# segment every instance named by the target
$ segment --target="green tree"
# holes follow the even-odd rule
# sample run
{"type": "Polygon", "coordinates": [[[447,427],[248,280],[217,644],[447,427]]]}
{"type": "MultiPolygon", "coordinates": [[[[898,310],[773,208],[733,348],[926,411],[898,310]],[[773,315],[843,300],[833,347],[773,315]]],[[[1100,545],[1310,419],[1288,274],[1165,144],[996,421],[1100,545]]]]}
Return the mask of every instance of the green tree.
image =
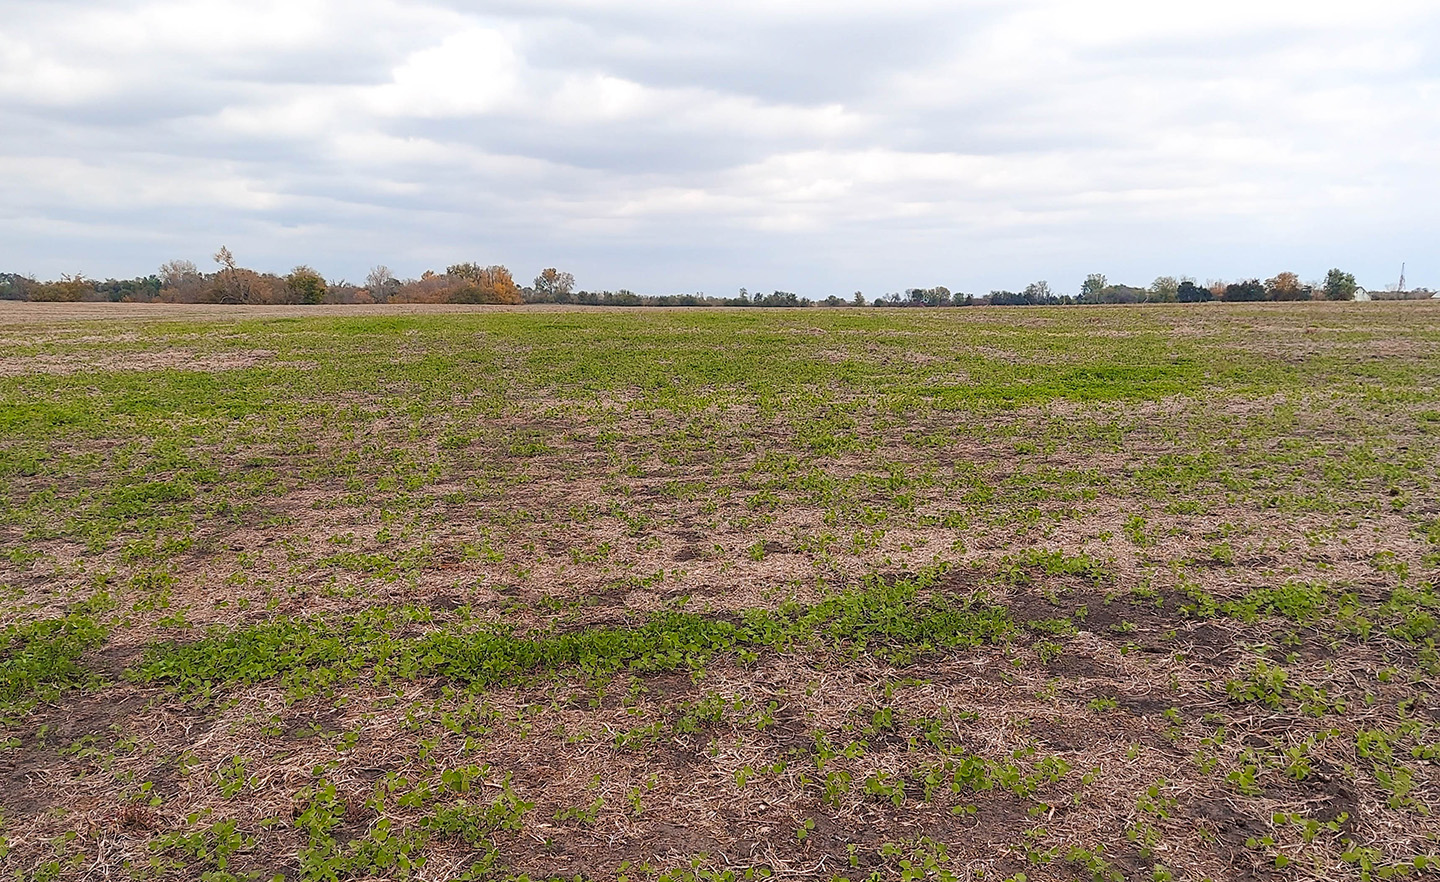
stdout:
{"type": "Polygon", "coordinates": [[[752,301],[754,306],[771,307],[786,307],[791,308],[808,306],[810,301],[801,299],[795,293],[776,290],[771,294],[762,297],[758,295],[752,301]]]}
{"type": "Polygon", "coordinates": [[[1108,287],[1108,280],[1104,274],[1089,274],[1082,284],[1080,298],[1081,302],[1090,303],[1099,302],[1099,294],[1108,287]]]}
{"type": "Polygon", "coordinates": [[[1322,289],[1325,299],[1335,301],[1353,301],[1358,287],[1354,275],[1343,271],[1337,268],[1332,268],[1327,273],[1322,289]]]}
{"type": "Polygon", "coordinates": [[[1100,291],[1092,302],[1098,302],[1110,304],[1131,304],[1144,303],[1150,296],[1149,290],[1122,284],[1108,285],[1100,291]]]}
{"type": "Polygon", "coordinates": [[[1262,301],[1266,299],[1266,288],[1258,279],[1252,279],[1226,285],[1221,300],[1228,302],[1247,302],[1262,301]]]}
{"type": "Polygon", "coordinates": [[[1208,302],[1213,300],[1213,294],[1206,288],[1197,285],[1193,279],[1185,279],[1180,282],[1177,288],[1176,295],[1177,302],[1185,303],[1208,302]]]}
{"type": "Polygon", "coordinates": [[[912,303],[928,306],[946,306],[951,304],[951,292],[945,286],[938,286],[931,288],[919,288],[907,289],[907,296],[912,303]]]}
{"type": "Polygon", "coordinates": [[[316,271],[307,265],[299,265],[285,279],[286,289],[295,301],[302,304],[312,305],[321,303],[328,290],[327,281],[316,271]]]}
{"type": "Polygon", "coordinates": [[[119,280],[111,278],[93,284],[95,291],[104,299],[114,302],[148,302],[154,300],[160,293],[163,283],[159,276],[150,276],[119,280]]]}
{"type": "Polygon", "coordinates": [[[1176,278],[1168,276],[1157,277],[1150,285],[1148,302],[1165,303],[1172,303],[1177,301],[1178,297],[1179,282],[1176,278]]]}
{"type": "Polygon", "coordinates": [[[29,298],[31,291],[38,287],[36,280],[16,273],[0,273],[0,300],[25,300],[29,298]]]}
{"type": "Polygon", "coordinates": [[[1058,301],[1047,281],[1042,280],[1028,284],[1022,293],[1028,298],[1030,303],[1038,305],[1047,305],[1058,301]]]}

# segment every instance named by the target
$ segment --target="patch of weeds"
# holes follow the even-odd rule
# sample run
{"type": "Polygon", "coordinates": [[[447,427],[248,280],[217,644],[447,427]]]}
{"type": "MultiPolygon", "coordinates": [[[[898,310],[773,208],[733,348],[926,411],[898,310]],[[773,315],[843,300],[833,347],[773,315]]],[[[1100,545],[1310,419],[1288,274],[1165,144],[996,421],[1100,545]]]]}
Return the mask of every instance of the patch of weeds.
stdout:
{"type": "Polygon", "coordinates": [[[511,438],[507,446],[507,452],[511,457],[522,458],[530,458],[544,456],[554,453],[555,449],[549,445],[544,437],[535,433],[523,433],[511,438]]]}
{"type": "Polygon", "coordinates": [[[1032,632],[1054,636],[1063,637],[1073,636],[1078,632],[1073,620],[1067,617],[1046,619],[1035,619],[1024,622],[1024,627],[1032,632]]]}
{"type": "Polygon", "coordinates": [[[401,574],[415,571],[425,566],[432,556],[432,549],[428,546],[415,547],[396,554],[368,553],[353,551],[340,551],[322,558],[320,564],[359,573],[387,577],[394,577],[401,574]]]}
{"type": "MultiPolygon", "coordinates": [[[[1393,809],[1412,809],[1422,814],[1429,814],[1429,808],[1414,794],[1420,785],[1412,769],[1400,761],[1395,742],[1408,739],[1415,728],[1414,724],[1402,724],[1397,731],[1381,729],[1361,729],[1356,736],[1356,752],[1359,757],[1370,762],[1371,772],[1381,790],[1387,793],[1387,804],[1393,809]]],[[[1427,752],[1420,746],[1410,752],[1423,756],[1427,752]]]]}
{"type": "Polygon", "coordinates": [[[1178,800],[1164,792],[1168,782],[1162,779],[1144,789],[1136,803],[1135,820],[1126,826],[1125,837],[1135,847],[1142,857],[1150,858],[1163,841],[1163,834],[1154,822],[1171,818],[1179,807],[1178,800]]]}
{"type": "Polygon", "coordinates": [[[1328,607],[1329,591],[1325,586],[1299,582],[1288,582],[1275,588],[1263,588],[1249,593],[1241,600],[1223,603],[1220,608],[1227,616],[1252,623],[1261,614],[1273,615],[1297,621],[1313,621],[1328,607]]]}
{"type": "Polygon", "coordinates": [[[866,777],[863,782],[864,789],[869,796],[880,801],[888,801],[898,808],[904,805],[906,797],[906,786],[903,778],[882,771],[878,771],[866,777]]]}
{"type": "Polygon", "coordinates": [[[1223,541],[1209,546],[1206,559],[1214,565],[1229,567],[1234,565],[1235,559],[1235,553],[1232,545],[1228,542],[1223,541]]]}
{"type": "Polygon", "coordinates": [[[1104,846],[1097,845],[1093,849],[1075,845],[1066,852],[1065,861],[1088,875],[1095,882],[1125,882],[1125,874],[1104,858],[1104,846]]]}
{"type": "Polygon", "coordinates": [[[590,826],[595,823],[605,803],[604,796],[598,795],[589,803],[582,806],[574,806],[556,810],[553,817],[557,823],[576,822],[585,826],[590,826]]]}
{"type": "Polygon", "coordinates": [[[424,829],[395,830],[390,818],[380,818],[371,825],[365,835],[341,844],[333,834],[347,815],[348,804],[339,797],[333,783],[321,778],[299,795],[294,827],[306,836],[306,845],[299,850],[300,878],[306,882],[333,882],[352,877],[391,876],[408,877],[426,864],[423,848],[426,838],[424,829]]]}
{"type": "Polygon", "coordinates": [[[1180,603],[1180,611],[1182,615],[1198,619],[1207,619],[1218,615],[1220,611],[1220,603],[1213,595],[1206,591],[1197,583],[1189,579],[1181,577],[1176,585],[1179,592],[1185,599],[1180,603]]]}
{"type": "Polygon", "coordinates": [[[806,818],[797,828],[795,832],[795,837],[798,842],[803,842],[814,832],[816,825],[813,818],[806,818]]]}
{"type": "Polygon", "coordinates": [[[1032,648],[1036,653],[1041,663],[1047,665],[1064,654],[1064,648],[1062,644],[1048,640],[1041,640],[1033,644],[1032,648]]]}
{"type": "Polygon", "coordinates": [[[1348,847],[1340,856],[1343,862],[1359,871],[1359,878],[1363,881],[1397,879],[1417,875],[1431,874],[1440,870],[1440,855],[1430,854],[1422,854],[1395,861],[1387,861],[1382,851],[1377,848],[1356,845],[1347,841],[1348,847]]]}
{"type": "Polygon", "coordinates": [[[434,837],[459,839],[472,846],[489,844],[489,836],[496,831],[520,832],[524,829],[524,816],[535,808],[535,803],[521,799],[511,785],[510,774],[501,780],[501,794],[491,803],[477,804],[462,800],[450,805],[436,808],[432,814],[421,821],[420,827],[434,837]]]}
{"type": "Polygon", "coordinates": [[[1343,713],[1345,709],[1344,699],[1337,697],[1331,697],[1326,689],[1309,684],[1292,682],[1284,668],[1278,665],[1271,665],[1262,660],[1258,660],[1247,676],[1227,681],[1225,688],[1227,696],[1233,701],[1239,703],[1260,702],[1273,709],[1280,709],[1288,699],[1298,702],[1300,711],[1318,716],[1330,713],[1343,713]]]}
{"type": "Polygon", "coordinates": [[[1109,566],[1085,554],[1071,556],[1059,550],[1028,549],[1022,553],[1005,557],[1000,561],[999,574],[1003,580],[1018,586],[1034,584],[1032,571],[1038,571],[1048,576],[1070,576],[1082,578],[1097,586],[1113,582],[1114,574],[1109,566]]]}
{"type": "Polygon", "coordinates": [[[227,799],[232,799],[252,783],[252,776],[248,773],[244,760],[238,756],[232,758],[231,762],[216,769],[214,774],[215,782],[222,796],[227,799]]]}
{"type": "Polygon", "coordinates": [[[199,822],[204,816],[201,812],[187,816],[187,825],[193,829],[189,832],[177,831],[161,835],[151,840],[149,847],[153,852],[183,855],[188,861],[216,871],[225,871],[234,856],[253,850],[257,842],[256,836],[239,831],[236,819],[224,819],[204,827],[199,827],[199,822]]]}
{"type": "Polygon", "coordinates": [[[672,722],[671,729],[676,735],[692,735],[719,723],[724,719],[726,712],[733,708],[739,710],[740,704],[717,694],[707,694],[700,701],[693,703],[688,702],[681,705],[679,716],[672,722]]]}
{"type": "Polygon", "coordinates": [[[1124,526],[1124,532],[1133,544],[1140,547],[1145,547],[1153,544],[1153,540],[1147,533],[1147,526],[1145,518],[1138,514],[1132,514],[1127,519],[1124,526]]]}
{"type": "Polygon", "coordinates": [[[86,652],[105,644],[110,628],[96,619],[92,603],[69,612],[62,618],[13,623],[0,630],[0,714],[23,712],[39,701],[52,700],[68,688],[95,687],[100,681],[99,675],[80,664],[80,659],[86,652]]]}
{"type": "Polygon", "coordinates": [[[440,676],[475,687],[520,682],[537,675],[572,672],[594,677],[627,669],[644,673],[703,667],[719,654],[734,653],[744,660],[759,652],[815,641],[903,664],[926,652],[975,646],[1009,636],[1014,630],[1005,608],[936,594],[919,601],[917,593],[934,585],[943,571],[938,570],[907,580],[866,579],[862,586],[824,599],[808,609],[795,606],[744,611],[737,622],[666,609],[639,626],[604,626],[523,636],[506,626],[483,625],[470,632],[442,630],[415,639],[394,636],[395,612],[379,609],[337,621],[317,618],[288,619],[232,630],[219,629],[197,641],[157,643],[148,647],[141,664],[127,674],[137,681],[171,683],[184,692],[203,699],[217,686],[261,682],[278,677],[293,689],[312,690],[354,679],[362,670],[373,669],[378,679],[440,676]]]}

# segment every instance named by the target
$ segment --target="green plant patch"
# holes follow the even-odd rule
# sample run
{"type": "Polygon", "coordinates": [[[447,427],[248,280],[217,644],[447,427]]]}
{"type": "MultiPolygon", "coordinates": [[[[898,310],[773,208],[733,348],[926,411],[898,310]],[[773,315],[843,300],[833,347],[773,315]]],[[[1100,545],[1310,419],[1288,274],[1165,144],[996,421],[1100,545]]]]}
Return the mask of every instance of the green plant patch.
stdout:
{"type": "Polygon", "coordinates": [[[70,612],[65,617],[11,624],[0,630],[0,712],[8,713],[26,709],[37,701],[51,700],[67,689],[96,685],[100,679],[98,674],[81,664],[81,657],[87,652],[104,644],[110,630],[87,612],[70,612]]]}
{"type": "Polygon", "coordinates": [[[702,668],[723,653],[751,659],[757,651],[780,651],[800,644],[819,643],[904,663],[922,654],[1003,639],[1015,631],[1005,607],[938,594],[917,597],[937,583],[938,572],[904,580],[867,579],[862,587],[837,594],[807,608],[753,609],[733,618],[718,618],[677,611],[661,611],[639,625],[590,627],[559,633],[522,634],[507,626],[487,626],[471,631],[445,630],[419,637],[395,637],[393,612],[382,609],[339,619],[304,618],[280,620],[232,630],[218,629],[198,641],[153,644],[129,676],[136,681],[169,684],[190,695],[207,695],[216,687],[256,683],[278,678],[295,688],[317,688],[351,680],[370,669],[378,676],[414,679],[438,676],[476,687],[524,682],[533,676],[554,674],[603,675],[623,670],[651,672],[702,668]]]}

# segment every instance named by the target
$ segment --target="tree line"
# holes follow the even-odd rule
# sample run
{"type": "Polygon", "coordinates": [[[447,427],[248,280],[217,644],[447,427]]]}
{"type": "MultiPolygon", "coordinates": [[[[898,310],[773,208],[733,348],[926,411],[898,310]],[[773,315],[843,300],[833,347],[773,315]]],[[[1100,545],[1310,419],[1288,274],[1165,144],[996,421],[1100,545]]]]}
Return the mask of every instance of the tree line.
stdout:
{"type": "Polygon", "coordinates": [[[1046,305],[1111,304],[1291,301],[1353,301],[1359,296],[1368,299],[1430,299],[1437,293],[1425,288],[1402,291],[1368,292],[1358,285],[1354,275],[1337,268],[1329,270],[1322,282],[1304,283],[1294,272],[1283,272],[1263,281],[1257,278],[1232,282],[1214,281],[1201,285],[1191,278],[1159,277],[1146,287],[1110,283],[1104,274],[1090,274],[1077,294],[1056,294],[1045,281],[1032,283],[1020,291],[995,290],[982,297],[951,293],[947,288],[909,289],[903,294],[890,294],[876,304],[931,306],[955,306],[981,303],[992,305],[1046,305]]]}
{"type": "Polygon", "coordinates": [[[1365,292],[1351,273],[1332,268],[1320,282],[1304,283],[1294,272],[1282,272],[1271,278],[1199,284],[1192,278],[1161,276],[1145,288],[1112,283],[1102,274],[1090,274],[1075,295],[1056,293],[1045,280],[1032,283],[1020,291],[994,290],[984,295],[954,292],[944,286],[913,288],[867,300],[860,290],[848,298],[832,296],[816,301],[791,292],[753,293],[742,287],[734,298],[701,294],[643,295],[627,290],[594,292],[577,290],[574,275],[549,267],[526,286],[519,285],[506,266],[460,263],[410,279],[398,279],[385,265],[373,268],[362,284],[328,280],[305,264],[284,275],[260,272],[240,266],[228,248],[222,247],[213,256],[215,270],[203,271],[188,259],[165,262],[155,274],[124,280],[96,280],[73,274],[46,282],[16,273],[0,273],[0,299],[39,301],[106,301],[241,304],[400,303],[507,304],[565,304],[638,307],[728,306],[733,307],[928,307],[1233,302],[1330,300],[1430,298],[1436,293],[1423,288],[1406,291],[1365,292]]]}
{"type": "Polygon", "coordinates": [[[95,280],[76,275],[45,282],[16,273],[0,273],[0,299],[36,301],[99,301],[281,305],[395,303],[494,304],[567,304],[609,306],[727,306],[804,307],[816,304],[791,292],[751,295],[743,288],[736,297],[715,297],[702,294],[642,295],[628,290],[591,292],[576,289],[574,275],[554,268],[544,269],[529,286],[520,286],[506,266],[463,263],[448,266],[444,272],[426,271],[418,278],[400,279],[386,266],[373,267],[362,284],[329,281],[308,265],[297,266],[286,275],[259,272],[239,266],[229,248],[222,247],[213,257],[217,268],[205,273],[189,260],[173,260],[162,265],[156,274],[124,280],[95,280]]]}
{"type": "MultiPolygon", "coordinates": [[[[102,301],[240,304],[262,305],[395,302],[402,303],[520,304],[526,302],[525,293],[505,266],[462,263],[450,266],[442,273],[427,270],[417,279],[399,279],[385,266],[376,266],[362,284],[326,280],[318,271],[304,264],[283,275],[256,271],[240,266],[228,248],[223,247],[212,257],[217,267],[212,271],[202,271],[190,260],[173,260],[161,265],[158,273],[126,280],[93,280],[77,275],[44,282],[15,273],[0,273],[0,298],[35,301],[102,301]]],[[[535,280],[536,289],[573,287],[573,277],[551,268],[535,280]]]]}

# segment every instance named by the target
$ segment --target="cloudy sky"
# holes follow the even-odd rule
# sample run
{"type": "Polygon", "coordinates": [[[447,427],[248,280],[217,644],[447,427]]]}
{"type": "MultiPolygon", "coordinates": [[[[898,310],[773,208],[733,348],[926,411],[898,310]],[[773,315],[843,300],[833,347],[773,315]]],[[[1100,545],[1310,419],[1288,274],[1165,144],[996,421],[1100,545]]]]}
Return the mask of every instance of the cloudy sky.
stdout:
{"type": "Polygon", "coordinates": [[[1046,278],[1058,292],[1076,291],[1086,272],[1140,285],[1161,274],[1230,279],[1292,270],[1311,280],[1340,265],[1373,289],[1394,283],[1404,260],[1410,282],[1440,288],[1440,5],[1433,0],[1217,0],[1183,3],[1125,0],[505,0],[472,3],[368,0],[0,0],[0,271],[132,277],[179,256],[205,266],[222,243],[246,266],[280,272],[304,261],[330,277],[357,281],[380,262],[404,277],[464,260],[507,264],[523,282],[551,264],[575,273],[582,287],[653,293],[785,289],[816,297],[937,285],[978,293],[1046,278]]]}

